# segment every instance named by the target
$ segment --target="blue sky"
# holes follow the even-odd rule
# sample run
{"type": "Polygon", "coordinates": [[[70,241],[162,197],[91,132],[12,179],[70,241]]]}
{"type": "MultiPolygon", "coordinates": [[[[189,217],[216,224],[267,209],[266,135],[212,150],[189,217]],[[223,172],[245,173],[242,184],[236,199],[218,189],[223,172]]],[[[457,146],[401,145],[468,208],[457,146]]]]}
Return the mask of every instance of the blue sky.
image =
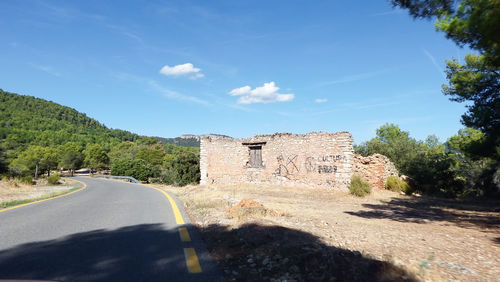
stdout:
{"type": "Polygon", "coordinates": [[[442,142],[462,128],[460,117],[465,111],[465,106],[448,100],[441,92],[441,84],[446,82],[443,72],[445,59],[456,57],[462,58],[466,52],[434,30],[433,22],[412,19],[405,11],[392,9],[388,1],[207,1],[95,1],[0,1],[0,33],[2,40],[0,47],[0,86],[3,90],[42,98],[75,108],[109,127],[128,130],[142,135],[172,137],[187,133],[194,134],[216,133],[239,137],[280,132],[305,133],[313,131],[350,131],[357,143],[373,138],[376,128],[388,122],[397,124],[418,140],[435,133],[442,142]]]}

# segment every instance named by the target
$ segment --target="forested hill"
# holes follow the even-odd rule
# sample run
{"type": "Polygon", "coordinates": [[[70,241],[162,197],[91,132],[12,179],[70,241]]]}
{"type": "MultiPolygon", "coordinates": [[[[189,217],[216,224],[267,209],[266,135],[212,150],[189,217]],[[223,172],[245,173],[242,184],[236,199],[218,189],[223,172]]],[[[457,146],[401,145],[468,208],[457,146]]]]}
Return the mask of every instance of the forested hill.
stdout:
{"type": "Polygon", "coordinates": [[[180,146],[189,147],[200,147],[200,139],[204,137],[228,138],[233,138],[227,135],[215,134],[194,135],[192,134],[184,134],[186,135],[182,135],[179,137],[173,138],[153,137],[160,141],[164,144],[172,144],[180,146]]]}
{"type": "Polygon", "coordinates": [[[180,146],[189,147],[198,147],[200,146],[200,142],[199,139],[195,138],[184,138],[178,137],[174,138],[154,137],[155,138],[162,142],[164,144],[172,144],[180,146]]]}
{"type": "Polygon", "coordinates": [[[142,136],[126,131],[108,128],[94,119],[90,118],[74,109],[41,99],[7,92],[0,90],[0,179],[4,176],[18,178],[27,183],[32,183],[32,175],[36,178],[40,175],[48,174],[55,170],[73,171],[83,167],[98,171],[109,170],[112,175],[132,176],[141,181],[153,181],[159,183],[182,185],[198,182],[200,177],[199,168],[199,148],[189,148],[168,144],[162,145],[157,138],[142,136]]]}
{"type": "Polygon", "coordinates": [[[99,144],[104,148],[109,148],[123,141],[134,141],[140,138],[139,135],[126,131],[108,128],[96,120],[88,117],[72,108],[38,98],[6,92],[0,89],[0,142],[6,150],[13,151],[23,151],[28,145],[51,146],[55,146],[70,142],[76,142],[85,146],[87,144],[99,144]]]}

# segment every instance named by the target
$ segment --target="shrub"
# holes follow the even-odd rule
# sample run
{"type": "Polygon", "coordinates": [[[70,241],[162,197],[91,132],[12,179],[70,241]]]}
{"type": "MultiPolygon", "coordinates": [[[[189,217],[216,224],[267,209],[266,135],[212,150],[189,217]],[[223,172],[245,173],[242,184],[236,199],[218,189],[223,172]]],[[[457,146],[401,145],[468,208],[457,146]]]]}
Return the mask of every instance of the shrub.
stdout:
{"type": "Polygon", "coordinates": [[[179,186],[183,186],[194,183],[198,183],[200,179],[199,156],[190,152],[182,153],[176,156],[176,157],[172,164],[172,168],[176,177],[175,182],[177,182],[179,186]]]}
{"type": "Polygon", "coordinates": [[[401,191],[402,191],[407,195],[411,195],[414,191],[411,185],[409,185],[406,181],[402,180],[401,179],[402,184],[401,185],[401,191]]]}
{"type": "Polygon", "coordinates": [[[30,176],[24,176],[20,178],[20,182],[27,184],[28,184],[32,185],[33,183],[33,178],[30,176]]]}
{"type": "Polygon", "coordinates": [[[370,184],[362,179],[359,175],[356,174],[352,176],[349,188],[350,193],[354,195],[359,197],[363,197],[371,193],[371,188],[370,184]]]}
{"type": "Polygon", "coordinates": [[[160,178],[162,182],[163,183],[169,185],[178,185],[178,182],[176,181],[177,177],[177,174],[172,170],[174,169],[163,169],[161,173],[160,178]]]}
{"type": "Polygon", "coordinates": [[[58,182],[60,179],[60,175],[56,173],[51,175],[47,178],[47,180],[50,185],[54,185],[58,184],[58,182]]]}
{"type": "Polygon", "coordinates": [[[183,186],[194,183],[198,183],[200,179],[199,156],[198,154],[191,152],[181,152],[174,156],[165,158],[164,165],[166,168],[161,173],[160,177],[162,180],[162,182],[168,185],[183,186]]]}
{"type": "Polygon", "coordinates": [[[385,184],[385,189],[396,192],[398,192],[402,190],[401,184],[401,180],[397,177],[392,175],[388,177],[385,184]]]}
{"type": "Polygon", "coordinates": [[[140,181],[147,181],[152,175],[152,168],[150,164],[145,161],[141,159],[132,160],[128,159],[117,159],[114,163],[111,169],[111,174],[121,176],[129,176],[134,178],[140,181]]]}
{"type": "Polygon", "coordinates": [[[386,183],[385,184],[385,189],[396,192],[404,191],[403,192],[408,195],[411,195],[413,191],[410,185],[405,181],[396,176],[395,176],[390,175],[387,179],[386,183]]]}

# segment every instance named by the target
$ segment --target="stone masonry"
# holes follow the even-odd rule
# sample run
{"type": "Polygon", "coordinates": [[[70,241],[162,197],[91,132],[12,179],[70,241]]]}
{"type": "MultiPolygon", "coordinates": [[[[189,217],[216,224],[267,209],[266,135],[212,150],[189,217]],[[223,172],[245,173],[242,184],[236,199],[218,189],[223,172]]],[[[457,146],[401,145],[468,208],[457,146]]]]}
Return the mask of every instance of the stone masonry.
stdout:
{"type": "MultiPolygon", "coordinates": [[[[231,185],[244,183],[259,184],[267,184],[285,186],[303,186],[347,190],[353,173],[360,171],[359,166],[371,170],[371,165],[365,166],[359,165],[359,157],[355,156],[352,144],[353,140],[349,132],[330,133],[320,132],[313,132],[308,134],[299,134],[279,133],[271,135],[257,135],[252,138],[236,139],[210,136],[201,139],[200,150],[200,160],[201,184],[216,184],[231,185]]],[[[374,182],[378,188],[379,178],[387,179],[385,168],[377,163],[373,173],[365,174],[378,179],[374,182]]]]}
{"type": "Polygon", "coordinates": [[[362,178],[370,183],[372,187],[376,187],[380,189],[384,189],[385,183],[387,179],[390,175],[398,176],[398,171],[392,162],[385,156],[380,154],[376,154],[366,157],[361,156],[356,154],[354,160],[353,173],[359,174],[362,178]]]}

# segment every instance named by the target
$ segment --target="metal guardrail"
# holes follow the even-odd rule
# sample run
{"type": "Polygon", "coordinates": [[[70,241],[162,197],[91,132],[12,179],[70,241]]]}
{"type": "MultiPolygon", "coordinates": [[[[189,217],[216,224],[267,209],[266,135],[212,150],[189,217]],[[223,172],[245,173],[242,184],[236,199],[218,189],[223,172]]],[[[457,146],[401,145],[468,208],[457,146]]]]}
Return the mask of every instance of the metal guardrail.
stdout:
{"type": "Polygon", "coordinates": [[[120,179],[128,181],[134,183],[139,183],[141,182],[132,177],[127,176],[123,176],[105,175],[94,175],[93,177],[105,178],[120,179]]]}

